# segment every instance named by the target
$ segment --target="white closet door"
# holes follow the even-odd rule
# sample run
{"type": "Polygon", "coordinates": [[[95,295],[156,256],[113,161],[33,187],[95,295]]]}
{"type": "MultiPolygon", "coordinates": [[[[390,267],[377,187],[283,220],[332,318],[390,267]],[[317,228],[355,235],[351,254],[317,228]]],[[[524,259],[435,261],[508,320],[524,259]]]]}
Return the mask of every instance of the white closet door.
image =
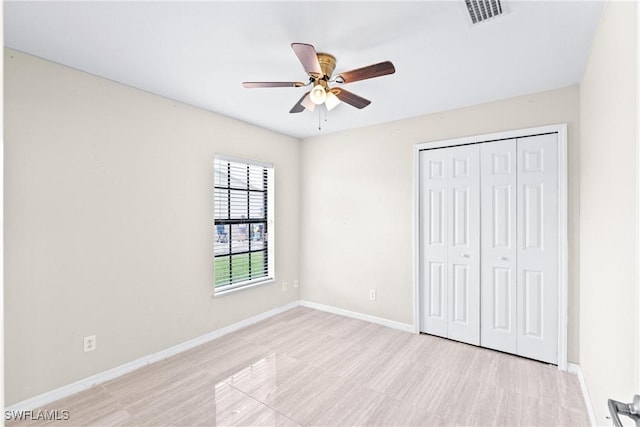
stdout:
{"type": "Polygon", "coordinates": [[[421,331],[447,338],[447,246],[448,242],[446,214],[447,196],[447,180],[445,171],[447,164],[447,151],[442,149],[420,151],[420,192],[421,266],[421,331]]]}
{"type": "Polygon", "coordinates": [[[448,338],[476,345],[480,345],[480,189],[479,185],[480,171],[478,144],[448,148],[448,168],[446,168],[448,183],[447,213],[449,242],[448,247],[448,338]]]}
{"type": "Polygon", "coordinates": [[[482,256],[481,273],[481,346],[516,354],[516,258],[517,254],[516,233],[516,139],[480,144],[481,168],[481,250],[482,256]]]}
{"type": "Polygon", "coordinates": [[[517,354],[523,356],[551,363],[559,363],[557,354],[558,312],[558,184],[557,133],[517,139],[518,170],[517,233],[518,244],[517,259],[518,288],[517,293],[517,354]]]}
{"type": "Polygon", "coordinates": [[[421,313],[421,331],[477,345],[480,333],[479,246],[479,147],[475,145],[421,151],[420,156],[421,202],[421,294],[422,298],[421,313]]]}

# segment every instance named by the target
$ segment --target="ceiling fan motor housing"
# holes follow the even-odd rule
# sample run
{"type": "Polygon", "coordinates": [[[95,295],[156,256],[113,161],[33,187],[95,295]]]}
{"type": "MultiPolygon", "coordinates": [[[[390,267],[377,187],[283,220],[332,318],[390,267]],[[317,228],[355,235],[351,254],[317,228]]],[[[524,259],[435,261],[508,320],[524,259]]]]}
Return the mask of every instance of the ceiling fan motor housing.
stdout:
{"type": "Polygon", "coordinates": [[[336,59],[334,56],[327,53],[317,53],[318,61],[323,74],[320,78],[321,79],[325,78],[327,81],[331,77],[336,65],[336,59]]]}

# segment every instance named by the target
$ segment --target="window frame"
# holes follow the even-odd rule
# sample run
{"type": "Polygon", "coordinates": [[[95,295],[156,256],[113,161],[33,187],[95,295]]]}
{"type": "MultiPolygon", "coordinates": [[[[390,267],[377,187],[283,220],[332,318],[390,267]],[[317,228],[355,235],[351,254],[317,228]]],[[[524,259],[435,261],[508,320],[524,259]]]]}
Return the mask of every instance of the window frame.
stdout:
{"type": "MultiPolygon", "coordinates": [[[[213,224],[214,228],[213,232],[214,254],[213,258],[214,262],[213,269],[213,297],[221,296],[262,285],[271,283],[275,281],[275,249],[274,238],[275,234],[274,221],[274,194],[275,172],[273,165],[274,164],[220,154],[215,154],[213,165],[214,163],[213,220],[213,224]],[[221,188],[216,186],[217,166],[217,162],[225,162],[238,163],[243,165],[260,167],[265,169],[265,184],[266,204],[265,208],[266,214],[264,218],[260,223],[265,223],[265,243],[266,247],[261,251],[265,252],[265,260],[267,264],[265,271],[267,275],[256,278],[233,283],[233,282],[216,287],[215,264],[216,255],[215,253],[215,247],[221,243],[216,241],[216,229],[217,225],[229,225],[230,228],[235,222],[231,218],[218,220],[216,218],[216,190],[221,188]]],[[[238,190],[230,186],[224,189],[236,191],[245,191],[250,192],[248,183],[247,190],[238,190]]],[[[247,218],[247,220],[244,224],[251,226],[251,218],[247,218]]],[[[249,256],[260,251],[249,251],[249,256]]],[[[227,256],[234,256],[231,250],[227,256]]]]}

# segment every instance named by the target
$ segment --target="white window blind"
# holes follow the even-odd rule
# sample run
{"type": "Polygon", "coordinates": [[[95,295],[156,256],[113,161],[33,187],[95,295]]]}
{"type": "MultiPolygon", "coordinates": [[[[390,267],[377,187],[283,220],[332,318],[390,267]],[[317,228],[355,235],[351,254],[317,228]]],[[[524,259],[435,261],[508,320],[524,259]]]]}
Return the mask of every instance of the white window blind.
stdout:
{"type": "Polygon", "coordinates": [[[215,212],[215,254],[214,268],[216,292],[250,285],[272,278],[272,246],[269,237],[273,223],[272,219],[273,168],[267,164],[223,157],[216,157],[214,168],[215,172],[214,208],[215,212]]]}

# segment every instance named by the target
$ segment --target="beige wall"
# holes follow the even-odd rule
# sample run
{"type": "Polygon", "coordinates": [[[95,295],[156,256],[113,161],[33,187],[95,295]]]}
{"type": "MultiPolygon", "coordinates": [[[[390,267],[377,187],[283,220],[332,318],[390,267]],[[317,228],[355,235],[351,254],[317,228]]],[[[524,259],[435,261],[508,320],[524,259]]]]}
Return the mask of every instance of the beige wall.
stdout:
{"type": "Polygon", "coordinates": [[[578,361],[579,301],[578,271],[579,267],[578,163],[579,149],[579,86],[565,88],[349,131],[306,139],[303,143],[302,158],[303,171],[301,233],[304,237],[301,243],[301,299],[406,323],[413,323],[413,145],[419,143],[566,122],[568,126],[569,148],[569,255],[570,259],[569,359],[574,362],[578,361]],[[377,289],[377,301],[369,301],[369,289],[377,289]]]}
{"type": "Polygon", "coordinates": [[[638,252],[636,240],[638,213],[636,209],[637,198],[638,112],[636,92],[638,88],[636,3],[611,2],[606,7],[580,87],[581,141],[580,166],[581,198],[581,271],[580,362],[599,424],[608,425],[606,403],[607,397],[629,402],[634,393],[640,393],[638,379],[640,364],[638,349],[638,278],[637,274],[638,252]]]}
{"type": "Polygon", "coordinates": [[[224,326],[299,299],[297,288],[283,292],[276,283],[218,298],[212,298],[213,233],[213,159],[216,152],[275,163],[276,195],[276,270],[277,282],[298,280],[299,163],[300,141],[10,50],[5,50],[5,225],[6,401],[9,405],[185,341],[224,326]],[[97,351],[83,354],[83,336],[97,333],[97,351]]]}

